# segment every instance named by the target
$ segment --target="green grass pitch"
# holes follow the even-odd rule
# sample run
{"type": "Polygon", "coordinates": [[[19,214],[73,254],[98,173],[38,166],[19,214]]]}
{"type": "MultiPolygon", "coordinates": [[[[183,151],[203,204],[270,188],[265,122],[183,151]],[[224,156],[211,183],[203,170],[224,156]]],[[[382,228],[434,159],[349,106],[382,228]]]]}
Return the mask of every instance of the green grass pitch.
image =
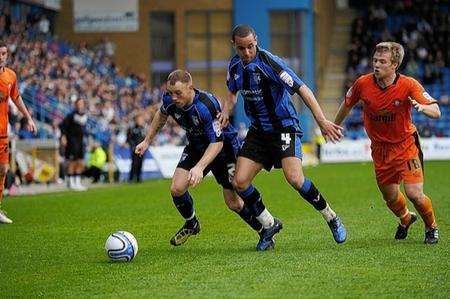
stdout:
{"type": "Polygon", "coordinates": [[[349,232],[349,238],[344,245],[336,245],[330,232],[321,216],[301,198],[284,180],[280,171],[259,174],[255,182],[271,212],[284,221],[284,228],[277,238],[276,249],[268,252],[256,252],[257,235],[246,226],[237,215],[228,211],[222,199],[220,190],[212,178],[207,178],[196,190],[191,190],[202,227],[202,232],[180,247],[170,247],[169,239],[183,223],[173,205],[169,193],[170,180],[151,181],[140,185],[122,185],[80,193],[69,192],[7,199],[3,205],[15,223],[0,226],[0,297],[66,297],[169,298],[226,298],[243,297],[252,298],[347,297],[450,297],[450,181],[449,176],[450,162],[427,162],[425,191],[432,199],[441,233],[441,241],[435,246],[424,245],[423,221],[418,221],[412,228],[406,241],[395,241],[393,237],[397,224],[395,218],[386,207],[377,189],[371,164],[322,165],[305,169],[306,175],[311,178],[341,217],[349,232]],[[139,253],[132,263],[113,263],[108,261],[103,248],[108,235],[117,230],[127,230],[134,234],[139,244],[139,253]]]}

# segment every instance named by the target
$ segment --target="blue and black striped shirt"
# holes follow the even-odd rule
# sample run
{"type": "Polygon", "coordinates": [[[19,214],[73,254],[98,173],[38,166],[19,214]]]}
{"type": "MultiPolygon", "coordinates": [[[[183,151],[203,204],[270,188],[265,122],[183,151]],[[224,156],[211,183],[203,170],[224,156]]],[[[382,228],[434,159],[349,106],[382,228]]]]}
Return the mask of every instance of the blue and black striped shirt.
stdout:
{"type": "Polygon", "coordinates": [[[160,110],[164,115],[173,117],[176,122],[186,131],[189,145],[199,150],[205,150],[209,144],[222,141],[228,143],[234,147],[238,146],[237,141],[237,132],[232,125],[222,128],[217,118],[217,114],[221,111],[220,103],[214,95],[200,90],[195,89],[195,94],[194,99],[192,104],[182,107],[177,107],[168,93],[164,94],[163,98],[163,102],[160,110]]]}
{"type": "Polygon", "coordinates": [[[257,53],[255,59],[248,64],[244,64],[237,54],[230,60],[227,77],[227,84],[229,91],[235,94],[239,91],[244,99],[244,106],[246,114],[249,118],[252,126],[259,130],[266,132],[283,132],[289,127],[291,131],[302,133],[297,114],[289,95],[295,94],[303,83],[298,77],[286,64],[283,60],[269,52],[261,48],[257,47],[257,53]]]}

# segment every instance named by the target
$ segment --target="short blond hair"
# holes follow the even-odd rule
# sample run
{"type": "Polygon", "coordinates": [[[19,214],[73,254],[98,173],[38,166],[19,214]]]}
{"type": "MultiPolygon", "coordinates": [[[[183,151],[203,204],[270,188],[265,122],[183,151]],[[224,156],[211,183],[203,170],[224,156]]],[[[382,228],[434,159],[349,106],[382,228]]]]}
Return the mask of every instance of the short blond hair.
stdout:
{"type": "Polygon", "coordinates": [[[383,53],[384,52],[390,52],[391,54],[391,62],[393,63],[397,63],[397,68],[400,66],[403,60],[404,56],[404,49],[402,45],[398,43],[394,42],[381,42],[381,43],[376,44],[374,53],[379,52],[383,53]]]}
{"type": "Polygon", "coordinates": [[[190,73],[184,70],[178,69],[176,70],[175,70],[168,75],[167,82],[171,85],[175,85],[176,83],[177,82],[192,84],[192,77],[190,73]]]}

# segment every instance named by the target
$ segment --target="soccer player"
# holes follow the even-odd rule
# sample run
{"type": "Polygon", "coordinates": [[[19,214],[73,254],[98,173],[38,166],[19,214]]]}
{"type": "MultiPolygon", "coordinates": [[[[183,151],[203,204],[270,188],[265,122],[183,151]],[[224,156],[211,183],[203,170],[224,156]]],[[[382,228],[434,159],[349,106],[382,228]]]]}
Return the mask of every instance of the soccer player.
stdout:
{"type": "Polygon", "coordinates": [[[9,163],[9,153],[8,144],[9,144],[7,128],[8,128],[8,102],[10,98],[14,104],[15,104],[26,120],[26,129],[34,133],[36,132],[36,126],[23,101],[19,93],[17,83],[17,78],[14,71],[6,67],[8,56],[8,47],[6,43],[0,42],[0,223],[7,224],[11,224],[12,220],[6,216],[6,214],[2,209],[2,202],[4,183],[9,163]]]}
{"type": "Polygon", "coordinates": [[[359,77],[348,91],[345,98],[336,115],[335,123],[340,125],[355,104],[359,102],[363,104],[364,125],[371,142],[372,156],[374,163],[377,184],[389,209],[398,217],[400,222],[395,235],[395,239],[406,239],[409,226],[417,220],[417,216],[408,210],[405,197],[400,190],[400,183],[403,182],[406,195],[413,203],[425,223],[425,243],[430,244],[437,243],[439,238],[438,229],[430,199],[423,192],[423,156],[420,146],[418,133],[411,119],[411,111],[412,107],[430,118],[436,119],[440,117],[440,111],[436,102],[424,89],[419,82],[410,77],[399,74],[397,71],[403,60],[404,52],[402,45],[394,42],[383,42],[376,45],[372,60],[373,66],[373,72],[359,77]]]}
{"type": "MultiPolygon", "coordinates": [[[[229,115],[236,102],[236,93],[240,92],[244,100],[245,111],[251,122],[249,130],[237,160],[236,171],[233,183],[239,195],[247,205],[252,206],[257,210],[261,202],[261,194],[251,184],[256,175],[264,168],[269,171],[272,167],[283,169],[284,175],[289,184],[306,200],[317,210],[321,213],[331,230],[336,243],[343,243],[346,239],[346,230],[340,219],[332,209],[312,181],[305,177],[302,170],[302,158],[301,141],[302,133],[296,111],[291,101],[289,94],[298,93],[306,104],[311,110],[324,136],[333,142],[338,140],[342,137],[341,128],[326,119],[312,92],[280,58],[257,46],[257,37],[254,29],[246,25],[237,25],[232,32],[232,43],[237,54],[231,59],[228,70],[227,83],[229,95],[222,114],[219,118],[223,126],[229,122],[229,115]]],[[[273,228],[271,232],[275,235],[282,227],[282,223],[267,217],[273,228]]],[[[269,242],[272,236],[268,234],[265,239],[269,242]]]]}
{"type": "Polygon", "coordinates": [[[65,117],[61,125],[61,142],[65,149],[65,157],[68,162],[68,177],[69,175],[68,187],[73,190],[78,191],[85,191],[88,189],[81,184],[81,175],[84,169],[84,156],[85,152],[84,139],[86,125],[89,117],[85,111],[85,100],[79,97],[74,104],[75,109],[65,117]]]}
{"type": "MultiPolygon", "coordinates": [[[[162,105],[155,115],[145,138],[135,149],[136,154],[143,155],[160,129],[164,126],[170,115],[187,133],[188,144],[185,148],[173,176],[171,188],[171,194],[175,205],[179,212],[186,221],[180,230],[171,238],[170,243],[175,246],[183,244],[192,235],[198,234],[200,230],[200,224],[196,216],[191,195],[189,193],[188,188],[197,186],[208,172],[212,171],[218,183],[222,186],[224,199],[227,206],[234,211],[256,231],[260,234],[262,240],[266,233],[260,219],[243,202],[237,195],[233,189],[231,182],[234,173],[236,154],[240,146],[236,130],[230,125],[222,129],[216,115],[221,111],[220,105],[216,97],[209,93],[194,88],[191,75],[187,71],[181,70],[174,70],[167,78],[167,92],[163,97],[162,105]]],[[[272,240],[264,249],[275,246],[272,240]]],[[[272,217],[265,208],[265,215],[272,217]]]]}

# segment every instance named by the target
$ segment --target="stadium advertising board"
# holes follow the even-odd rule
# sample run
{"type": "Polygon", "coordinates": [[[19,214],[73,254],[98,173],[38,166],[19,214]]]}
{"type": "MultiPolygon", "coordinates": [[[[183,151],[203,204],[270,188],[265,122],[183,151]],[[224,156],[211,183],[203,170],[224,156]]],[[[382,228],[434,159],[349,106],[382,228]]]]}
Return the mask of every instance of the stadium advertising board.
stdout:
{"type": "MultiPolygon", "coordinates": [[[[119,181],[127,181],[131,167],[131,153],[129,148],[124,146],[120,146],[115,144],[113,149],[114,155],[114,161],[117,168],[119,172],[119,181]]],[[[144,156],[143,164],[142,169],[142,179],[157,178],[163,177],[162,176],[159,166],[151,152],[147,151],[144,156]]]]}
{"type": "MultiPolygon", "coordinates": [[[[366,139],[361,140],[344,140],[336,144],[326,143],[321,148],[321,162],[326,163],[351,162],[358,162],[371,161],[370,140],[366,139]]],[[[423,138],[421,141],[421,145],[424,155],[424,160],[450,160],[450,138],[423,138]]]]}
{"type": "Polygon", "coordinates": [[[163,177],[166,178],[171,178],[175,170],[178,163],[183,152],[184,147],[180,146],[173,146],[167,145],[169,146],[150,147],[150,151],[155,160],[156,160],[163,177]]]}
{"type": "Polygon", "coordinates": [[[100,0],[74,0],[73,4],[74,18],[74,30],[76,33],[87,32],[133,32],[137,31],[139,27],[138,14],[138,0],[129,0],[125,1],[119,0],[110,0],[106,1],[100,0]]]}

